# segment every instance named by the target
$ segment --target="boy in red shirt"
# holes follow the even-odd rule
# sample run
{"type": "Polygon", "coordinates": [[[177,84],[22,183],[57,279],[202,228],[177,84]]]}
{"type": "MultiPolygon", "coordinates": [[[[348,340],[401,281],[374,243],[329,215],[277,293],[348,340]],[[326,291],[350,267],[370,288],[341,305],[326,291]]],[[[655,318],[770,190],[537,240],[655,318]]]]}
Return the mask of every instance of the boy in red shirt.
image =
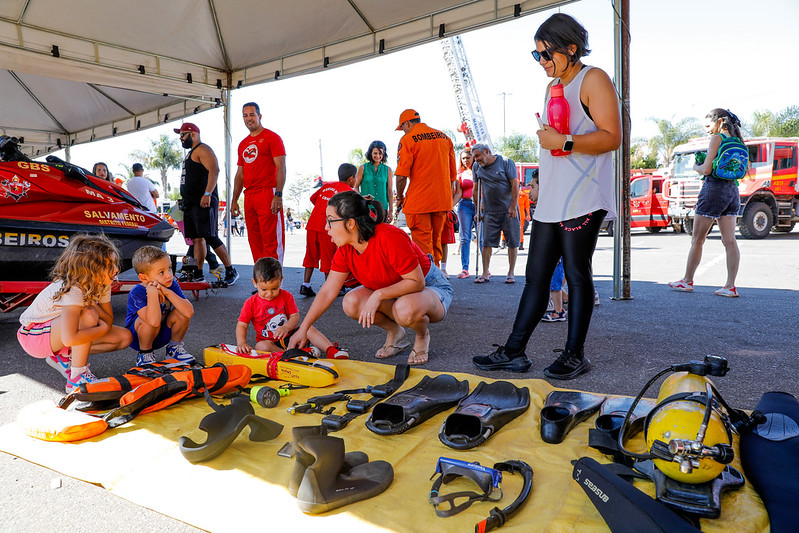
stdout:
{"type": "Polygon", "coordinates": [[[320,182],[317,191],[309,198],[314,206],[306,226],[306,253],[303,261],[304,273],[304,280],[299,290],[301,296],[312,297],[316,295],[310,283],[314,268],[319,268],[327,279],[332,258],[337,248],[326,231],[326,211],[329,199],[339,192],[353,190],[356,182],[357,167],[349,163],[344,163],[338,168],[339,182],[320,182]]]}
{"type": "MultiPolygon", "coordinates": [[[[287,346],[286,342],[296,330],[300,320],[299,312],[293,297],[290,293],[280,288],[283,279],[281,263],[275,258],[266,257],[258,259],[253,268],[253,276],[252,281],[257,293],[246,300],[237,322],[236,331],[237,350],[242,353],[250,353],[252,348],[247,342],[248,323],[252,322],[256,333],[255,350],[271,352],[285,350],[287,346]]],[[[315,355],[338,359],[348,359],[348,353],[332,343],[320,332],[312,326],[308,332],[308,340],[313,344],[315,355]]]]}

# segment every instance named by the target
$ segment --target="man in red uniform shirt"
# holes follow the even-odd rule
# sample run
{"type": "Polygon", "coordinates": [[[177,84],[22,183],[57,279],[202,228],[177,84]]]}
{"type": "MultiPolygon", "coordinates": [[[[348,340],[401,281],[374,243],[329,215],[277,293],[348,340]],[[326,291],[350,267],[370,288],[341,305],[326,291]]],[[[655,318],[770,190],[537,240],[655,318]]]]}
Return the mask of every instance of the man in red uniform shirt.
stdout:
{"type": "Polygon", "coordinates": [[[282,194],[286,178],[285,159],[285,149],[280,136],[262,126],[260,110],[258,104],[251,102],[243,105],[243,117],[245,125],[250,133],[238,146],[238,167],[235,178],[231,209],[231,217],[239,216],[238,198],[244,189],[244,212],[249,242],[254,262],[263,257],[273,257],[282,263],[284,252],[284,230],[282,194]]]}
{"type": "Polygon", "coordinates": [[[407,109],[401,113],[397,130],[402,130],[405,134],[399,143],[397,167],[394,172],[397,190],[397,201],[401,203],[412,238],[424,253],[433,255],[436,266],[440,264],[443,254],[441,238],[447,214],[452,208],[453,189],[456,178],[456,169],[453,143],[445,134],[421,123],[419,113],[412,109],[407,109]],[[406,184],[409,180],[408,193],[404,195],[406,184]]]}
{"type": "Polygon", "coordinates": [[[357,168],[349,163],[344,163],[338,168],[339,182],[319,182],[318,189],[310,198],[313,208],[306,225],[306,253],[303,261],[304,273],[304,281],[299,290],[300,294],[307,297],[316,296],[310,282],[314,268],[319,268],[326,278],[330,271],[331,261],[336,251],[337,247],[327,232],[326,210],[329,201],[336,193],[348,190],[353,190],[356,180],[357,168]]]}

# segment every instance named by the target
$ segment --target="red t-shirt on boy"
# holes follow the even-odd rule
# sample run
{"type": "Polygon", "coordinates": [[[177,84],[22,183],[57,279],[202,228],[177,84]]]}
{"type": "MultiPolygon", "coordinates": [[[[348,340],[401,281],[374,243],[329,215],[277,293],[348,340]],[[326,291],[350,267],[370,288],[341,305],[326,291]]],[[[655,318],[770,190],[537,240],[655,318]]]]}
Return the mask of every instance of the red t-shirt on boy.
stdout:
{"type": "Polygon", "coordinates": [[[253,295],[245,301],[238,320],[244,323],[252,323],[256,333],[256,342],[267,340],[274,341],[274,330],[286,323],[291,315],[299,312],[292,294],[282,289],[277,297],[271,300],[264,299],[257,294],[253,295]]]}
{"type": "Polygon", "coordinates": [[[313,230],[322,232],[326,232],[326,210],[328,202],[335,194],[353,189],[344,182],[339,181],[337,182],[324,182],[322,187],[315,192],[310,198],[310,200],[314,206],[311,214],[306,225],[306,230],[313,230]]]}

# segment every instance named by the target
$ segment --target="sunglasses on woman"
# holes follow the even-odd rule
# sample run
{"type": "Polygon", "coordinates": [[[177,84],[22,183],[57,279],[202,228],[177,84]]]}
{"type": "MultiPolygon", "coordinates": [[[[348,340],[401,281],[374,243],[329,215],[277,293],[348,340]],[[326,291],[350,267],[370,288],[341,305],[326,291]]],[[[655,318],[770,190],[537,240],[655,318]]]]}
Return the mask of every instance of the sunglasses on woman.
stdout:
{"type": "Polygon", "coordinates": [[[534,58],[538,62],[540,62],[541,58],[548,62],[552,61],[552,57],[553,49],[546,49],[540,52],[538,50],[534,50],[531,52],[534,58]]]}

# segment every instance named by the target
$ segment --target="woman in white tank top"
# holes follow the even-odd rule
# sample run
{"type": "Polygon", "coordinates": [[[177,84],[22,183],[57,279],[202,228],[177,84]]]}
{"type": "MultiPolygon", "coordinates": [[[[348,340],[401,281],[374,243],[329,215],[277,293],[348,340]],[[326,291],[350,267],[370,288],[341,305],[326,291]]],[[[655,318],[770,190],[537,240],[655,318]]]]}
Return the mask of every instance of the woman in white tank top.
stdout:
{"type": "Polygon", "coordinates": [[[532,333],[546,311],[549,297],[550,279],[561,256],[569,289],[568,334],[564,349],[555,349],[561,355],[543,371],[548,378],[572,379],[588,371],[591,363],[584,353],[584,344],[594,306],[594,289],[592,277],[592,258],[601,224],[606,214],[615,212],[612,154],[620,145],[622,133],[617,94],[609,76],[601,69],[584,65],[580,59],[590,52],[586,30],[571,16],[559,13],[546,20],[536,32],[533,56],[549,77],[555,78],[546,89],[544,117],[552,85],[562,83],[569,106],[570,134],[563,134],[545,124],[537,133],[541,147],[539,177],[539,199],[534,216],[535,226],[531,241],[526,274],[526,282],[511,334],[505,344],[490,354],[473,358],[474,363],[479,369],[525,372],[531,364],[524,351],[532,333]],[[550,151],[560,149],[571,153],[556,158],[550,151]]]}

